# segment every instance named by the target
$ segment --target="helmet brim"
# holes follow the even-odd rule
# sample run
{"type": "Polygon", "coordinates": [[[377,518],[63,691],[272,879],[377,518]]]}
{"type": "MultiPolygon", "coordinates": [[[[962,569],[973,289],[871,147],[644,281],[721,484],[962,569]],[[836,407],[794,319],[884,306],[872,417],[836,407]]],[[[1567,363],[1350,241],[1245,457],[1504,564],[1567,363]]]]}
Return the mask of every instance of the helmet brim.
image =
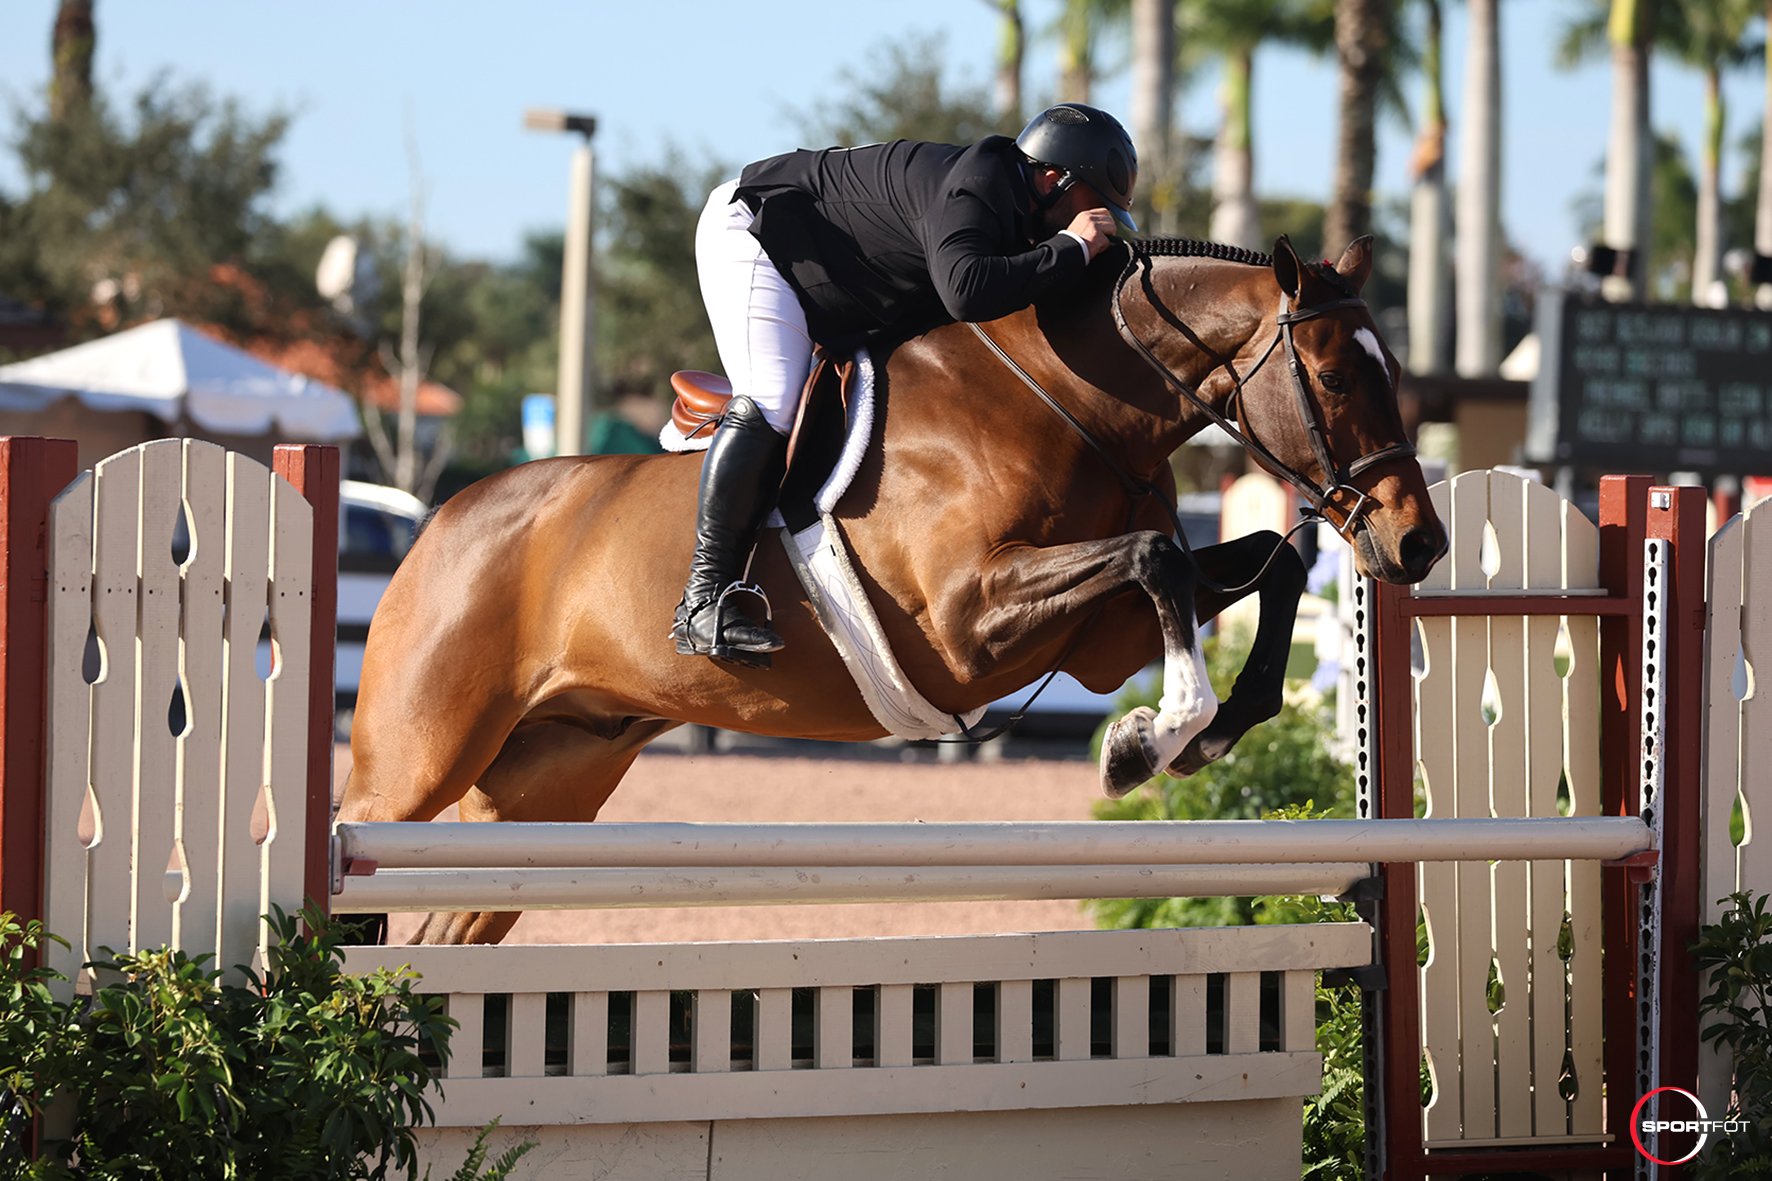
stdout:
{"type": "Polygon", "coordinates": [[[1108,208],[1117,223],[1124,229],[1129,232],[1137,233],[1139,230],[1130,212],[1109,204],[1108,208]]]}

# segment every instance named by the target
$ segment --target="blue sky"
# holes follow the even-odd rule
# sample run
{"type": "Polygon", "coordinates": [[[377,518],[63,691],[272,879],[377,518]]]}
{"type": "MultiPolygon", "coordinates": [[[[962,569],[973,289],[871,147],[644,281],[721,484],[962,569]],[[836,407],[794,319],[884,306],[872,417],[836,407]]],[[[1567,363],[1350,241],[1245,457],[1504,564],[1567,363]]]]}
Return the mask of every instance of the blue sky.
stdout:
{"type": "MultiPolygon", "coordinates": [[[[751,0],[654,0],[649,4],[513,0],[497,5],[459,0],[308,0],[299,6],[194,0],[98,0],[98,77],[109,88],[135,89],[163,70],[180,80],[200,80],[260,111],[279,105],[296,113],[275,206],[286,213],[320,202],[342,215],[403,216],[408,188],[402,120],[412,110],[429,190],[431,233],[462,257],[508,258],[526,230],[564,222],[568,139],[521,130],[525,105],[558,105],[597,114],[600,169],[656,160],[669,142],[696,156],[738,163],[798,146],[793,114],[841,91],[840,73],[865,67],[873,47],[920,32],[945,35],[951,76],[980,85],[989,81],[996,35],[994,14],[979,0],[751,0]]],[[[1595,190],[1606,130],[1609,77],[1603,64],[1562,74],[1551,67],[1551,46],[1577,0],[1509,0],[1504,5],[1504,225],[1527,253],[1558,272],[1578,234],[1571,204],[1582,190],[1595,190]]],[[[1264,195],[1325,198],[1330,184],[1336,86],[1332,63],[1295,52],[1268,49],[1256,62],[1257,184],[1264,195]]],[[[0,7],[0,102],[33,100],[47,81],[54,0],[9,0],[0,7]]],[[[1654,122],[1695,146],[1701,119],[1699,79],[1688,71],[1658,64],[1653,81],[1654,122]]],[[[1381,197],[1406,194],[1409,133],[1392,121],[1381,134],[1378,185],[1381,197]]],[[[1761,117],[1764,73],[1757,67],[1729,80],[1732,140],[1761,117]]],[[[1464,7],[1449,2],[1448,89],[1454,140],[1458,134],[1464,7]]],[[[1216,124],[1215,81],[1207,72],[1183,101],[1187,128],[1205,134],[1216,124]]],[[[1056,73],[1055,46],[1041,40],[1029,52],[1025,84],[1029,97],[1051,94],[1056,73]]],[[[1128,87],[1123,73],[1099,86],[1097,104],[1124,112],[1128,87]]],[[[1024,0],[1031,23],[1050,21],[1058,0],[1024,0]]],[[[21,178],[0,160],[0,188],[16,191],[21,178]]],[[[1732,157],[1724,192],[1739,183],[1732,157]]]]}

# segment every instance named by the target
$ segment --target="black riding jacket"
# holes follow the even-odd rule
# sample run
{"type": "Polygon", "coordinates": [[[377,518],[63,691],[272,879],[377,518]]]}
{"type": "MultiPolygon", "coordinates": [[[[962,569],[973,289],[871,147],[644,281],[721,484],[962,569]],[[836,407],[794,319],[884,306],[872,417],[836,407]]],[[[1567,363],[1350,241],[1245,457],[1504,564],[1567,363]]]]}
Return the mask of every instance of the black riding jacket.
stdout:
{"type": "Polygon", "coordinates": [[[816,343],[846,348],[877,332],[945,320],[988,321],[1027,307],[1046,292],[1081,275],[1088,261],[1082,242],[1062,233],[1035,245],[1030,237],[1033,200],[1019,150],[1012,139],[995,135],[968,147],[902,140],[852,149],[802,150],[751,164],[742,173],[736,195],[758,213],[751,231],[799,297],[816,343]]]}

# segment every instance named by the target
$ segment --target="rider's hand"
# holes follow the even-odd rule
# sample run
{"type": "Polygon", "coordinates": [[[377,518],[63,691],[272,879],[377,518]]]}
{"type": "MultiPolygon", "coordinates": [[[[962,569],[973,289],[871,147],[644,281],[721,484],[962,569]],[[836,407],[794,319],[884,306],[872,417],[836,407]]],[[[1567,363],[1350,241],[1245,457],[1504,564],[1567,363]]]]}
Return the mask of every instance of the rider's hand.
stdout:
{"type": "Polygon", "coordinates": [[[1067,228],[1084,240],[1091,259],[1097,257],[1116,233],[1117,224],[1108,209],[1098,207],[1079,212],[1067,228]]]}

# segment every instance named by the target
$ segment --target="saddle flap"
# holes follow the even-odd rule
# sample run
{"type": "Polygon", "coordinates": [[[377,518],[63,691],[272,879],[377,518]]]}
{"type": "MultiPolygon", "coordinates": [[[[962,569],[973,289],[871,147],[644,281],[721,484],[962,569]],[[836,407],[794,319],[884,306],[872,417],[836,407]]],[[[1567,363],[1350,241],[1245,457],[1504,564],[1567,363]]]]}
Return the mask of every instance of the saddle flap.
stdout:
{"type": "Polygon", "coordinates": [[[692,439],[705,432],[711,434],[732,395],[732,384],[727,378],[707,372],[690,370],[674,372],[671,377],[671,385],[676,395],[671,410],[672,422],[685,438],[692,439]]]}

